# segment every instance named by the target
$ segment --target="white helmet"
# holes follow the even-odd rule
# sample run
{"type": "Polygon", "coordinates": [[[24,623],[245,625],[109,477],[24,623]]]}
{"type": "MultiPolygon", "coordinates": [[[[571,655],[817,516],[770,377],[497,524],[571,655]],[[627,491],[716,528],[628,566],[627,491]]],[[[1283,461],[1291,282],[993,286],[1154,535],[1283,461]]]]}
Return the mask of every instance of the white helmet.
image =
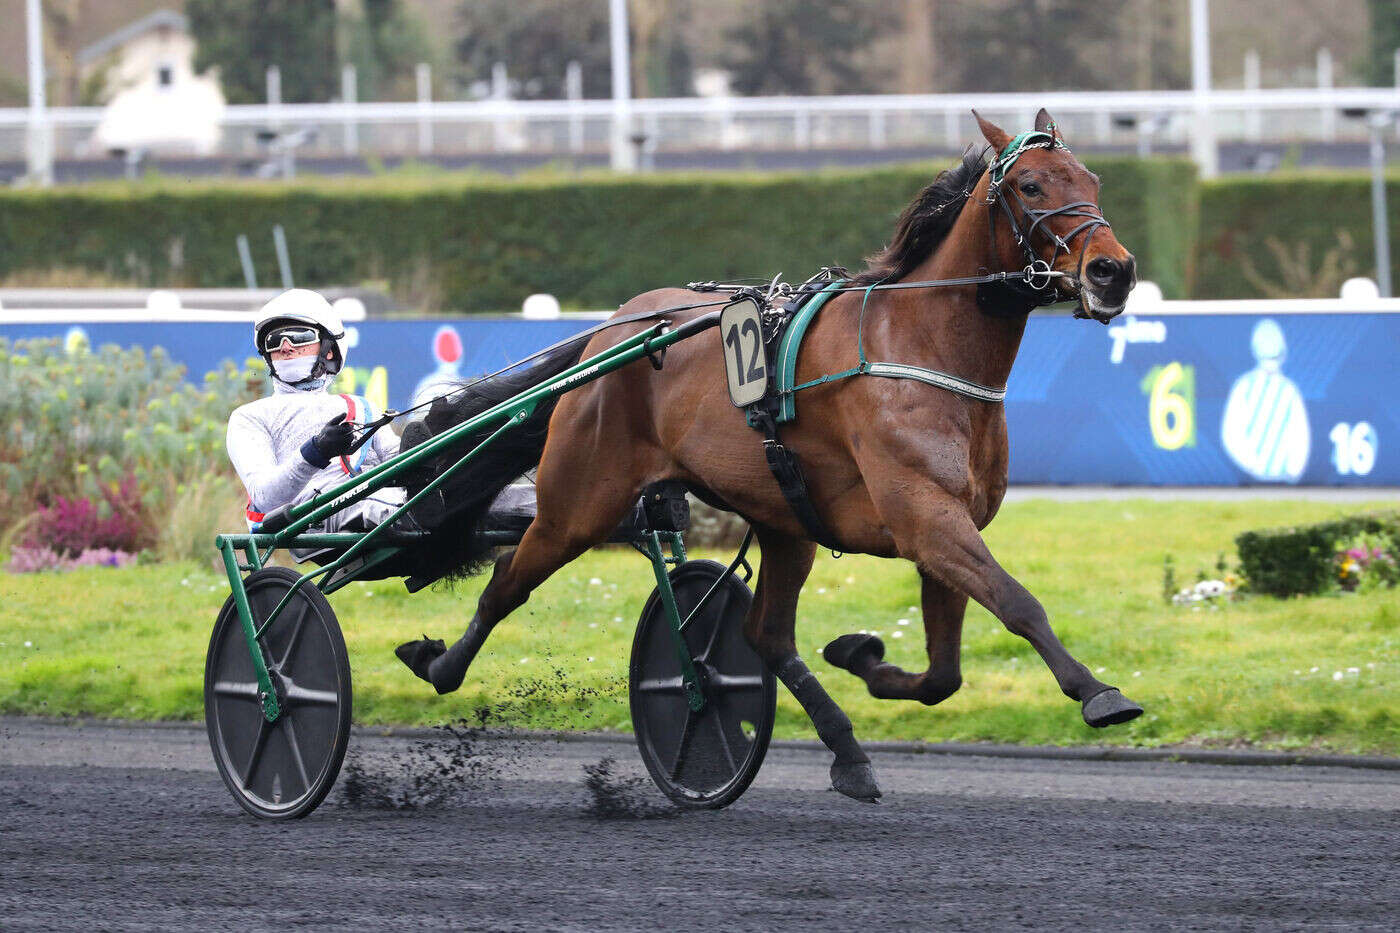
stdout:
{"type": "Polygon", "coordinates": [[[273,325],[285,322],[298,322],[315,326],[323,334],[317,365],[324,374],[336,374],[344,364],[348,350],[345,328],[338,314],[323,296],[311,290],[294,288],[282,293],[266,303],[256,316],[254,322],[254,340],[257,351],[271,365],[270,356],[263,346],[263,334],[273,325]],[[332,360],[325,360],[326,350],[335,350],[332,360]]]}

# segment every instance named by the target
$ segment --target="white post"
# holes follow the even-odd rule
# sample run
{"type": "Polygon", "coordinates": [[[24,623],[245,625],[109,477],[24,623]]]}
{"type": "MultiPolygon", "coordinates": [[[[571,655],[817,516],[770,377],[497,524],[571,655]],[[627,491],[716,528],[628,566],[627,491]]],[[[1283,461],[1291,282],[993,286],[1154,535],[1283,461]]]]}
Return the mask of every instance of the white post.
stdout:
{"type": "Polygon", "coordinates": [[[944,132],[947,145],[956,150],[963,144],[960,136],[959,125],[960,112],[952,108],[944,110],[944,132]]]}
{"type": "Polygon", "coordinates": [[[810,111],[798,103],[794,112],[794,147],[801,149],[808,149],[811,145],[811,130],[810,111]]]}
{"type": "MultiPolygon", "coordinates": [[[[569,101],[580,101],[583,96],[583,81],[581,65],[577,60],[572,60],[566,65],[565,84],[565,95],[569,101]]],[[[582,152],[584,145],[584,127],[583,118],[575,106],[571,111],[568,123],[569,147],[571,152],[582,152]]]]}
{"type": "Polygon", "coordinates": [[[627,0],[609,0],[613,116],[611,138],[611,165],[614,170],[627,172],[636,170],[636,161],[630,140],[631,120],[630,55],[627,0]]]}
{"type": "Polygon", "coordinates": [[[876,107],[869,112],[869,146],[873,149],[884,148],[886,141],[886,115],[884,109],[876,107]]]}
{"type": "Polygon", "coordinates": [[[51,137],[46,114],[45,72],[42,35],[42,16],[39,0],[26,0],[29,101],[28,136],[27,142],[28,160],[27,171],[31,183],[46,186],[53,184],[53,167],[51,137]]]}
{"type": "Polygon", "coordinates": [[[655,152],[659,146],[660,126],[659,115],[653,110],[643,116],[645,139],[639,148],[640,166],[644,171],[651,172],[655,170],[655,152]]]}
{"type": "Polygon", "coordinates": [[[343,148],[346,155],[355,155],[358,150],[358,126],[354,114],[354,110],[358,102],[357,81],[357,72],[354,64],[347,64],[342,67],[341,84],[342,101],[346,109],[346,115],[343,125],[343,148]]]}
{"type": "Polygon", "coordinates": [[[1191,143],[1193,156],[1202,178],[1210,179],[1218,176],[1218,156],[1209,97],[1211,92],[1211,74],[1208,0],[1191,0],[1191,39],[1193,106],[1194,124],[1191,143]]]}
{"type": "Polygon", "coordinates": [[[241,233],[236,236],[236,244],[239,257],[245,278],[246,287],[250,290],[256,290],[258,286],[255,267],[252,260],[249,242],[247,235],[241,233]]]}
{"type": "Polygon", "coordinates": [[[295,287],[292,272],[286,235],[283,227],[279,224],[273,227],[273,234],[275,250],[284,289],[291,289],[295,287]]]}
{"type": "Polygon", "coordinates": [[[266,73],[267,101],[271,115],[269,120],[270,128],[274,130],[280,129],[280,118],[279,114],[282,94],[279,66],[274,65],[267,68],[266,73]]]}
{"type": "MultiPolygon", "coordinates": [[[[498,102],[503,102],[509,98],[509,81],[506,63],[498,61],[492,65],[491,80],[491,100],[498,102]]],[[[503,152],[509,148],[507,144],[507,126],[504,117],[499,115],[503,105],[497,102],[496,106],[498,115],[493,122],[493,146],[496,151],[503,152]]]]}
{"type": "Polygon", "coordinates": [[[1392,290],[1385,180],[1385,154],[1382,134],[1391,120],[1390,114],[1372,114],[1368,119],[1370,151],[1373,224],[1378,286],[1381,298],[1392,297],[1392,290]]]}
{"type": "Polygon", "coordinates": [[[739,141],[739,136],[735,123],[730,94],[727,90],[725,96],[715,99],[718,127],[722,149],[729,150],[736,148],[739,141]]]}
{"type": "Polygon", "coordinates": [[[1098,108],[1094,115],[1095,132],[1096,138],[1099,143],[1106,143],[1110,141],[1112,137],[1112,131],[1111,114],[1106,109],[1098,108]]]}
{"type": "MultiPolygon", "coordinates": [[[[1244,61],[1244,88],[1248,91],[1259,91],[1261,86],[1261,65],[1259,52],[1255,49],[1251,49],[1245,52],[1244,61]]],[[[1248,107],[1245,112],[1245,136],[1248,141],[1259,141],[1262,135],[1262,114],[1258,107],[1248,107]]]]}
{"type": "Polygon", "coordinates": [[[418,151],[420,155],[429,155],[433,149],[433,128],[430,114],[432,101],[431,68],[428,63],[418,63],[415,69],[417,100],[419,114],[417,131],[418,141],[418,151]]]}
{"type": "MultiPolygon", "coordinates": [[[[1317,52],[1317,83],[1320,91],[1331,91],[1334,86],[1334,72],[1332,56],[1328,48],[1320,48],[1317,52]]],[[[1323,106],[1320,112],[1320,130],[1323,140],[1330,142],[1335,140],[1337,109],[1329,100],[1323,106]]]]}

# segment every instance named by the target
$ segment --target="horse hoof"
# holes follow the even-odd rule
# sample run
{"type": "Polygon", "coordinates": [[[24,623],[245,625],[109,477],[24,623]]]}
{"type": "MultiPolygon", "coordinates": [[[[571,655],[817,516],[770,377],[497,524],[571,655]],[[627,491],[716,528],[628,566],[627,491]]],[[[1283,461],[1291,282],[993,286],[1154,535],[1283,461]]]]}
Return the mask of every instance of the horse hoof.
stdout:
{"type": "Polygon", "coordinates": [[[440,639],[430,639],[425,636],[423,639],[405,643],[395,649],[396,656],[407,665],[415,675],[433,685],[439,694],[450,692],[460,685],[460,676],[455,685],[447,686],[445,682],[448,678],[442,677],[443,671],[438,670],[439,678],[433,676],[435,663],[446,653],[447,649],[444,641],[440,639]]]}
{"type": "Polygon", "coordinates": [[[1117,688],[1109,688],[1082,702],[1082,716],[1088,725],[1098,728],[1127,722],[1143,714],[1143,709],[1135,703],[1123,696],[1117,688]]]}
{"type": "Polygon", "coordinates": [[[833,788],[844,795],[863,802],[874,803],[883,795],[876,781],[872,765],[868,762],[853,762],[847,763],[835,762],[831,767],[830,774],[833,788]]]}
{"type": "Polygon", "coordinates": [[[828,644],[822,651],[823,658],[830,664],[859,675],[859,669],[882,660],[885,653],[885,647],[879,637],[868,634],[848,634],[839,637],[828,644]]]}

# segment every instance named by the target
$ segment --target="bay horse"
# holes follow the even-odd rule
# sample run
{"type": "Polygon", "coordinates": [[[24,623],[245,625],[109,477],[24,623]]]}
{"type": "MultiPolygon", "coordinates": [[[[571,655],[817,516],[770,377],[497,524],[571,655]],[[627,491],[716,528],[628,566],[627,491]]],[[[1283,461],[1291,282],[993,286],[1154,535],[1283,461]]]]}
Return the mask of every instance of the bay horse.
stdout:
{"type": "MultiPolygon", "coordinates": [[[[398,656],[441,693],[456,689],[491,630],[561,566],[608,538],[649,483],[677,479],[705,502],[740,514],[756,531],[762,563],[744,633],[749,643],[797,698],[834,757],[830,773],[835,790],[871,802],[882,793],[849,721],[796,652],[794,635],[797,600],[818,548],[771,474],[759,437],[727,396],[719,330],[671,346],[662,369],[640,361],[563,395],[552,411],[536,412],[538,443],[521,445],[523,454],[477,468],[464,487],[482,503],[537,461],[538,513],[516,549],[499,557],[464,635],[452,647],[428,637],[399,647],[398,656]]],[[[814,508],[842,551],[912,560],[919,572],[929,668],[917,674],[883,661],[883,645],[871,635],[844,635],[826,647],[823,658],[863,679],[874,697],[938,704],[960,688],[960,640],[967,600],[975,600],[1036,648],[1066,696],[1080,703],[1084,721],[1095,727],[1128,721],[1143,711],[1073,657],[1052,631],[1043,606],[994,559],[979,533],[998,514],[1008,483],[1008,440],[1004,406],[912,380],[860,376],[811,387],[800,398],[800,417],[784,426],[783,442],[803,464],[814,508]]],[[[946,279],[1020,268],[1031,254],[1065,275],[1053,280],[1054,299],[1078,301],[1080,315],[1104,323],[1120,313],[1136,280],[1134,259],[1097,212],[1099,180],[1070,153],[1050,116],[1041,109],[1034,126],[1043,144],[1018,152],[1010,165],[991,163],[971,146],[960,164],[938,176],[902,214],[892,240],[853,281],[858,285],[946,279]]],[[[829,300],[808,331],[796,374],[800,383],[855,366],[862,311],[869,358],[916,364],[992,388],[1006,385],[1031,309],[1011,300],[1004,308],[979,306],[976,286],[846,292],[829,300]]],[[[537,365],[512,384],[536,383],[650,325],[620,325],[537,365]]],[[[620,307],[619,316],[703,302],[714,295],[670,287],[641,294],[620,307]]],[[[488,393],[439,416],[438,429],[462,421],[499,396],[488,393]]],[[[1015,148],[1008,133],[973,112],[993,154],[1015,148]]]]}

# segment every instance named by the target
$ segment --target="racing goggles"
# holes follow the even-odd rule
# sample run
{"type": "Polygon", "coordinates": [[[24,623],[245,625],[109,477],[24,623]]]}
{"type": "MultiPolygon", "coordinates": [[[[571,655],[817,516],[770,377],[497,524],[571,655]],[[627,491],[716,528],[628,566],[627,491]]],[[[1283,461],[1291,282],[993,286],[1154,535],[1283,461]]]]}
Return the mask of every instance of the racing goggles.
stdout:
{"type": "Polygon", "coordinates": [[[300,348],[320,343],[321,336],[318,330],[314,327],[303,325],[290,325],[271,329],[264,334],[262,348],[264,352],[272,352],[280,349],[284,340],[288,342],[292,348],[300,348]]]}

